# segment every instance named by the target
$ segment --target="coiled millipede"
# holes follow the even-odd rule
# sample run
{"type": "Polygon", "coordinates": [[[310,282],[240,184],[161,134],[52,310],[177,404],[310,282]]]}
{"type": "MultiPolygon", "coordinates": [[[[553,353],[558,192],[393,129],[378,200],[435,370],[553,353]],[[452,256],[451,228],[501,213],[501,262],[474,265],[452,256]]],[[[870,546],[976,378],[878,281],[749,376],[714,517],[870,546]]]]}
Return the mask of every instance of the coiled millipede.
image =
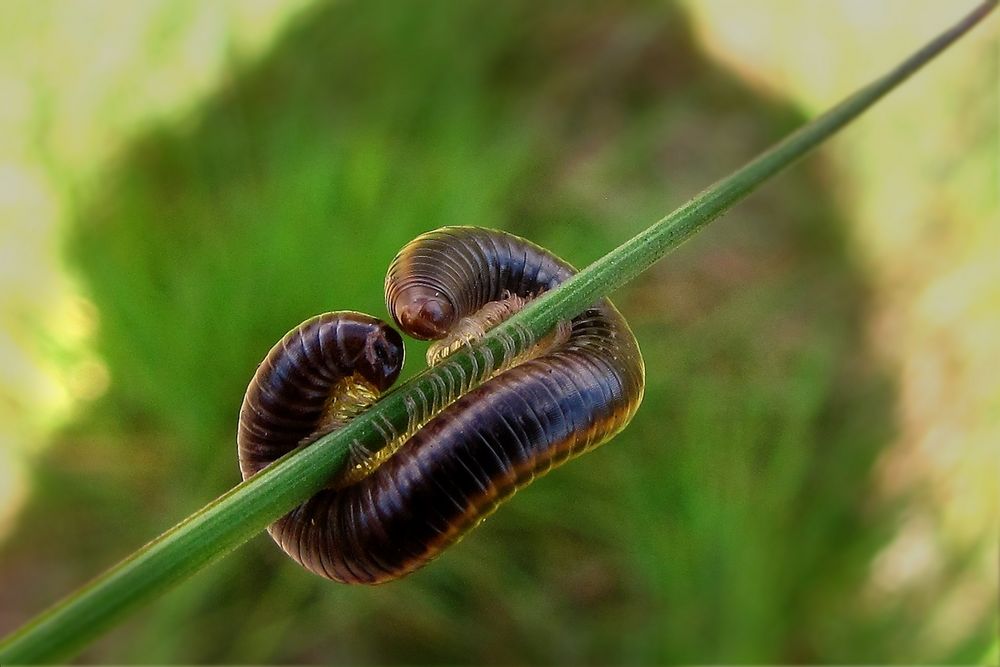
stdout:
{"type": "MultiPolygon", "coordinates": [[[[386,433],[387,445],[376,453],[352,452],[353,464],[324,489],[270,526],[269,533],[287,554],[313,573],[344,583],[378,583],[401,577],[424,565],[471,529],[518,489],[554,467],[610,439],[630,421],[642,398],[645,371],[635,338],[612,302],[604,299],[531,346],[528,353],[498,360],[485,382],[463,395],[432,396],[411,405],[408,433],[386,433]]],[[[241,410],[238,437],[240,467],[244,480],[294,448],[335,429],[365,409],[396,380],[403,362],[401,335],[378,319],[346,311],[315,316],[287,334],[267,355],[250,383],[241,410]]],[[[412,337],[435,340],[427,354],[434,364],[519,310],[528,300],[568,279],[573,267],[541,248],[512,234],[472,227],[450,227],[423,234],[402,249],[390,267],[385,286],[387,307],[398,326],[412,337]]]]}

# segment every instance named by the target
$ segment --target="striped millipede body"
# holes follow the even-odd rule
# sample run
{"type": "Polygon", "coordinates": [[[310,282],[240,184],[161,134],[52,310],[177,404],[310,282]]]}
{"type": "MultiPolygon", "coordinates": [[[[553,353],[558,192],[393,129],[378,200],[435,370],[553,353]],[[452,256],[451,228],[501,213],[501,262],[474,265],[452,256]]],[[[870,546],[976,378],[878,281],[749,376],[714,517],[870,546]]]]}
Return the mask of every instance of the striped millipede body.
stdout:
{"type": "MultiPolygon", "coordinates": [[[[485,383],[449,402],[430,400],[411,417],[412,432],[398,435],[374,465],[358,465],[268,528],[273,538],[292,558],[319,575],[347,583],[377,583],[401,577],[427,563],[484,518],[517,489],[557,465],[608,440],[628,423],[641,401],[645,372],[636,342],[621,314],[605,298],[533,346],[531,353],[501,366],[485,383]]],[[[340,426],[370,403],[396,379],[403,361],[402,339],[390,326],[361,313],[339,312],[314,317],[287,334],[267,355],[250,384],[241,411],[238,439],[241,472],[245,479],[294,448],[340,426]]],[[[433,363],[521,308],[528,300],[568,279],[574,269],[539,246],[504,232],[469,227],[450,227],[426,233],[402,248],[386,277],[386,304],[395,321],[406,334],[423,339],[438,339],[427,355],[433,363]]]]}

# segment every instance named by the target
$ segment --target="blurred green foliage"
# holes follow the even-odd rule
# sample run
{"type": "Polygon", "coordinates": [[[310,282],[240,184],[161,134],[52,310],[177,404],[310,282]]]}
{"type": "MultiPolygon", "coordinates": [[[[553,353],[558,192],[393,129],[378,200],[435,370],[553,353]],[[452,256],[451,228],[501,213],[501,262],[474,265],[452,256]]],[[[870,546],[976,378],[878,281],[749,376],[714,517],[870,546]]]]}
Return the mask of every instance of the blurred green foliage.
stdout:
{"type": "MultiPolygon", "coordinates": [[[[238,481],[233,433],[243,391],[259,359],[284,332],[316,312],[350,308],[385,317],[380,285],[397,248],[423,230],[456,223],[499,227],[524,235],[582,266],[797,125],[802,118],[785,104],[759,97],[697,52],[680,11],[651,3],[574,4],[502,3],[344,3],[306,11],[262,60],[243,67],[188,118],[149,129],[133,143],[80,206],[65,247],[100,315],[99,346],[113,378],[109,393],[44,456],[18,539],[9,546],[3,582],[18,591],[25,616],[238,481]]],[[[870,502],[872,465],[891,437],[892,387],[866,348],[862,330],[868,296],[820,161],[816,158],[773,183],[614,299],[632,323],[644,352],[649,383],[644,404],[630,428],[612,443],[531,486],[438,561],[403,581],[371,589],[336,586],[296,568],[264,536],[170,594],[84,654],[88,660],[117,662],[582,663],[948,662],[976,659],[990,640],[990,627],[970,627],[965,644],[917,655],[909,641],[923,614],[919,604],[869,605],[864,590],[869,565],[894,524],[893,510],[870,502]]],[[[422,366],[422,346],[410,345],[407,374],[422,366]]]]}

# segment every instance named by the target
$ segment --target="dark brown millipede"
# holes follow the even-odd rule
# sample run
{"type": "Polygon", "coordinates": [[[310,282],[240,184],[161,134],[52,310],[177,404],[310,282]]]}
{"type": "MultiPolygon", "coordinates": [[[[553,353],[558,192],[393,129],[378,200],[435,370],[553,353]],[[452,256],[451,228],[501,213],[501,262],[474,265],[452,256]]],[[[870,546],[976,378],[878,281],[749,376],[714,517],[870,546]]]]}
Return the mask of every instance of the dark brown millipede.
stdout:
{"type": "MultiPolygon", "coordinates": [[[[268,531],[285,552],[313,573],[344,583],[379,583],[404,576],[427,563],[487,516],[520,487],[558,465],[610,439],[630,421],[642,398],[645,371],[637,344],[622,315],[605,298],[533,346],[529,354],[499,364],[496,373],[479,387],[453,400],[425,402],[439,408],[414,409],[412,432],[386,437],[395,441],[371,460],[361,460],[322,490],[273,524],[268,531]]],[[[363,410],[394,382],[403,364],[401,336],[383,322],[363,314],[344,311],[315,316],[286,335],[268,354],[251,381],[241,410],[238,439],[241,472],[244,480],[292,449],[338,427],[363,410]]],[[[420,339],[438,339],[427,355],[433,364],[520,309],[528,300],[566,280],[574,271],[571,266],[535,244],[505,232],[471,227],[449,227],[423,234],[402,249],[388,270],[385,287],[387,308],[403,332],[420,339]]]]}

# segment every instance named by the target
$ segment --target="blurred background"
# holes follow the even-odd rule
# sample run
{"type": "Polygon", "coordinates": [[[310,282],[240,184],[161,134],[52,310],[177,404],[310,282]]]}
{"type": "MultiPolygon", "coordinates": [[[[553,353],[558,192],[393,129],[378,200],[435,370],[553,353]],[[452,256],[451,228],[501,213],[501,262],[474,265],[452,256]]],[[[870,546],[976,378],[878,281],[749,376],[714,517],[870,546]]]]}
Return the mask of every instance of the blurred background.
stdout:
{"type": "MultiPolygon", "coordinates": [[[[452,223],[498,227],[524,235],[582,267],[924,43],[973,2],[800,0],[574,3],[229,1],[53,2],[21,0],[0,5],[0,635],[8,631],[239,481],[233,436],[241,397],[258,360],[286,330],[319,311],[353,308],[385,318],[380,284],[394,252],[421,231],[452,223]]],[[[649,381],[644,406],[620,438],[531,486],[439,560],[405,580],[373,589],[338,586],[305,573],[262,536],[141,611],[85,651],[81,660],[120,663],[979,663],[997,663],[1000,399],[997,24],[995,16],[822,150],[778,178],[613,298],[632,323],[644,353],[649,381]]],[[[421,369],[422,347],[411,345],[406,375],[421,369]]]]}

